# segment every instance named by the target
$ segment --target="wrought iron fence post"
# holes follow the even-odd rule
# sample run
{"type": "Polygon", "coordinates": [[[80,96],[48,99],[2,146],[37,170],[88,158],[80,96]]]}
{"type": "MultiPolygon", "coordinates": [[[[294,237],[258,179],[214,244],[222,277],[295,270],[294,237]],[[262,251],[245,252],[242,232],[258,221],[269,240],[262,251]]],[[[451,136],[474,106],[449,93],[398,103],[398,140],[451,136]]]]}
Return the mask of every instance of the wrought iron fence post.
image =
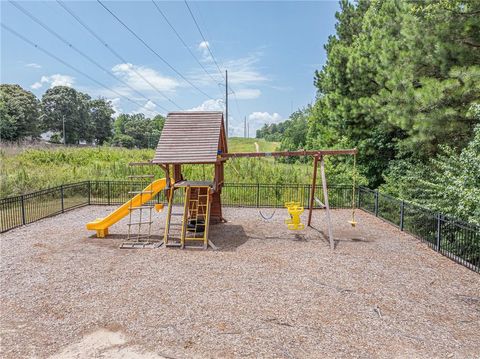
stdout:
{"type": "Polygon", "coordinates": [[[25,206],[24,199],[24,195],[21,195],[21,202],[22,218],[22,224],[25,225],[26,223],[25,206]]]}
{"type": "Polygon", "coordinates": [[[110,205],[111,203],[110,188],[110,181],[107,181],[107,204],[110,205]]]}
{"type": "Polygon", "coordinates": [[[256,207],[259,208],[259,197],[260,187],[259,183],[257,183],[257,187],[256,200],[256,207]]]}
{"type": "Polygon", "coordinates": [[[405,204],[403,200],[401,201],[400,212],[400,230],[403,231],[404,229],[404,206],[405,204]]]}
{"type": "Polygon", "coordinates": [[[92,204],[91,203],[91,182],[89,179],[88,184],[88,205],[92,204]]]}
{"type": "Polygon", "coordinates": [[[436,216],[437,223],[436,234],[436,250],[439,251],[440,251],[441,245],[441,227],[442,215],[438,213],[436,216]]]}
{"type": "Polygon", "coordinates": [[[374,201],[375,199],[374,206],[374,210],[375,216],[379,217],[378,216],[379,210],[379,196],[378,189],[376,189],[374,193],[374,201]]]}
{"type": "Polygon", "coordinates": [[[356,208],[360,208],[361,203],[360,199],[360,195],[361,191],[360,192],[360,187],[356,187],[355,192],[356,190],[356,201],[355,206],[356,204],[356,208]]]}
{"type": "Polygon", "coordinates": [[[61,211],[63,214],[64,210],[64,192],[63,185],[60,186],[61,200],[61,211]]]}
{"type": "Polygon", "coordinates": [[[302,206],[306,208],[309,206],[308,200],[310,197],[310,184],[306,185],[304,185],[304,192],[306,188],[307,194],[307,195],[304,194],[302,206]]]}

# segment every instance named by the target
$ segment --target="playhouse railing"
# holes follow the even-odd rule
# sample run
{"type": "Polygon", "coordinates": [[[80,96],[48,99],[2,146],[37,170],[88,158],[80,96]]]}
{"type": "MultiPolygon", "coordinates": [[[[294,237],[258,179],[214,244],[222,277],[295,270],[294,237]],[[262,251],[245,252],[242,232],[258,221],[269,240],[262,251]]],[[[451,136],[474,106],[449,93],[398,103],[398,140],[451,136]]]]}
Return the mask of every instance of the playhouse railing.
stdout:
{"type": "MultiPolygon", "coordinates": [[[[427,243],[430,247],[473,271],[480,272],[480,226],[467,223],[392,197],[364,187],[359,187],[356,191],[356,204],[358,208],[370,213],[427,243]]],[[[77,208],[88,205],[118,205],[124,203],[130,199],[128,192],[145,188],[145,182],[117,181],[84,181],[59,186],[22,195],[0,199],[0,232],[2,232],[77,208]]],[[[304,207],[308,208],[311,185],[303,184],[258,184],[228,183],[223,187],[222,202],[224,206],[237,207],[284,207],[284,202],[294,200],[301,202],[304,207]]],[[[352,186],[334,185],[329,187],[330,208],[351,208],[352,186]]],[[[164,192],[157,195],[152,202],[165,202],[164,192]]],[[[179,189],[175,194],[175,201],[181,202],[183,192],[179,189]]],[[[316,198],[323,199],[322,187],[316,187],[316,198]]]]}

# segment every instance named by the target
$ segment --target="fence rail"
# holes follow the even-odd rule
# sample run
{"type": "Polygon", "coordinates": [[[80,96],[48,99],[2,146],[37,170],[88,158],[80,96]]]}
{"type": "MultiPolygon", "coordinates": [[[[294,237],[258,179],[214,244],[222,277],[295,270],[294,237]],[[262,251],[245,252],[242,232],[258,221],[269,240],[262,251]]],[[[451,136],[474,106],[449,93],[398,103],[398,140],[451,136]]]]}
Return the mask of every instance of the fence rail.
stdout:
{"type": "MultiPolygon", "coordinates": [[[[434,212],[427,209],[392,197],[364,187],[358,187],[356,191],[356,206],[382,219],[425,242],[433,249],[472,270],[480,273],[480,226],[467,223],[434,212]]],[[[2,232],[77,208],[88,205],[118,205],[130,200],[129,192],[141,190],[149,184],[145,181],[84,181],[64,185],[18,196],[0,199],[0,232],[2,232]]],[[[293,200],[298,201],[307,209],[312,186],[305,184],[253,184],[231,183],[223,186],[222,201],[224,206],[237,207],[283,207],[284,202],[293,200]]],[[[352,188],[348,186],[329,186],[329,200],[331,208],[350,208],[352,199],[352,188]]],[[[163,191],[152,199],[152,203],[166,202],[163,191]]],[[[175,201],[181,204],[182,190],[175,192],[175,201]]],[[[323,189],[316,186],[316,196],[321,199],[323,195],[323,189]]],[[[314,202],[315,209],[319,205],[314,202]]]]}

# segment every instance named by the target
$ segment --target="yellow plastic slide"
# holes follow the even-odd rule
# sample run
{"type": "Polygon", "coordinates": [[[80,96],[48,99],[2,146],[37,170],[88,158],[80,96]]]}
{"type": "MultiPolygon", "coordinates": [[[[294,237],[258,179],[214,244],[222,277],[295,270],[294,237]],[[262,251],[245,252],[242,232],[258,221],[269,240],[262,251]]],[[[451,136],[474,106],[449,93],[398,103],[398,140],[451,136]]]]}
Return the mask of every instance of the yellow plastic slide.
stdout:
{"type": "Polygon", "coordinates": [[[132,207],[137,207],[142,205],[147,202],[153,197],[166,187],[166,179],[162,178],[154,181],[145,188],[142,194],[137,194],[137,195],[104,218],[99,218],[92,222],[86,224],[86,228],[89,230],[96,230],[98,238],[103,238],[108,235],[108,228],[129,214],[129,209],[132,207]]]}

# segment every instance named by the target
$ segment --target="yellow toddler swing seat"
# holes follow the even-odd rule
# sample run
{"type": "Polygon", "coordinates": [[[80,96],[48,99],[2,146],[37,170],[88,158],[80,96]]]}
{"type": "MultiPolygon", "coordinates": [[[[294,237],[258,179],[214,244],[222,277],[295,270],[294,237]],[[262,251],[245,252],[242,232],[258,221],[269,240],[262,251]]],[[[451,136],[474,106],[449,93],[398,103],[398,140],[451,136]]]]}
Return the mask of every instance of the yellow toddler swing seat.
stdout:
{"type": "Polygon", "coordinates": [[[293,202],[287,202],[285,203],[285,207],[286,207],[290,216],[290,218],[285,220],[285,224],[287,224],[287,228],[290,230],[303,230],[305,227],[303,223],[301,223],[300,215],[304,212],[304,207],[301,207],[299,202],[295,202],[291,201],[293,202]]]}

